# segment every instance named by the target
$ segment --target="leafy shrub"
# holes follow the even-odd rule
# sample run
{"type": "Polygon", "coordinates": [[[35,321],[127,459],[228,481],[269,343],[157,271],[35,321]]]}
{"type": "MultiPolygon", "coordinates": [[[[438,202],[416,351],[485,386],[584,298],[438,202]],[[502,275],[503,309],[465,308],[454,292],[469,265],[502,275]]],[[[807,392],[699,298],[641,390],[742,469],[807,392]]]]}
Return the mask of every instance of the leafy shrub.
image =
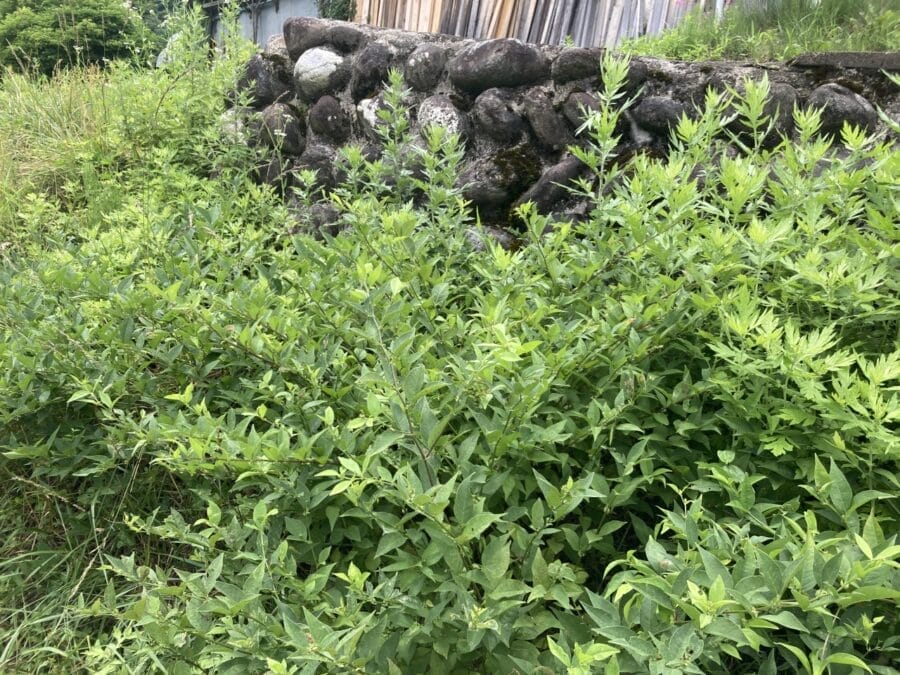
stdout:
{"type": "Polygon", "coordinates": [[[0,66],[25,67],[48,75],[60,65],[67,66],[78,64],[100,64],[113,59],[130,59],[137,48],[153,42],[152,36],[144,25],[140,15],[118,0],[69,0],[62,2],[51,0],[29,0],[25,1],[1,0],[0,5],[0,66]]]}
{"type": "Polygon", "coordinates": [[[524,207],[524,247],[471,246],[471,219],[455,186],[459,142],[434,128],[420,157],[405,152],[408,130],[396,73],[386,102],[383,159],[368,163],[357,148],[345,152],[347,182],[331,196],[348,231],[332,238],[285,234],[284,213],[268,193],[231,174],[209,183],[160,161],[158,198],[176,184],[165,209],[126,210],[99,235],[34,260],[7,260],[0,273],[0,467],[28,516],[13,541],[35,543],[4,562],[3,593],[30,608],[32,580],[61,565],[71,587],[57,600],[82,636],[69,662],[90,671],[242,672],[894,673],[898,657],[897,382],[900,378],[896,152],[885,142],[845,129],[846,158],[831,153],[832,139],[816,137],[818,114],[796,111],[800,139],[764,150],[766,82],[749,83],[737,109],[756,136],[727,139],[729,97],[711,92],[700,120],[682,119],[668,161],[640,155],[626,168],[613,162],[625,64],[606,59],[604,105],[584,126],[591,147],[578,153],[602,182],[581,185],[595,206],[587,223],[554,223],[524,207]],[[735,157],[723,153],[729,140],[744,149],[735,157]]]}
{"type": "Polygon", "coordinates": [[[317,0],[317,7],[319,16],[323,18],[351,21],[353,19],[356,9],[356,4],[355,0],[317,0]]]}

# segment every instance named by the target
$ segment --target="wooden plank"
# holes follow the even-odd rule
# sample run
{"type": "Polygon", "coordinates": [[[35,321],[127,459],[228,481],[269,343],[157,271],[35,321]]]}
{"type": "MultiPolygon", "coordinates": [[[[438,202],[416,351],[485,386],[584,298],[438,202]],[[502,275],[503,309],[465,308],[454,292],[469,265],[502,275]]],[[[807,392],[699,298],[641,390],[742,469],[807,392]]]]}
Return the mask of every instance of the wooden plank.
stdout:
{"type": "Polygon", "coordinates": [[[623,0],[615,0],[610,16],[605,35],[603,44],[608,49],[614,46],[619,33],[624,6],[623,5],[623,0]]]}
{"type": "Polygon", "coordinates": [[[509,36],[509,29],[516,3],[511,0],[503,0],[501,5],[496,14],[496,23],[493,25],[492,36],[496,38],[509,36]]]}

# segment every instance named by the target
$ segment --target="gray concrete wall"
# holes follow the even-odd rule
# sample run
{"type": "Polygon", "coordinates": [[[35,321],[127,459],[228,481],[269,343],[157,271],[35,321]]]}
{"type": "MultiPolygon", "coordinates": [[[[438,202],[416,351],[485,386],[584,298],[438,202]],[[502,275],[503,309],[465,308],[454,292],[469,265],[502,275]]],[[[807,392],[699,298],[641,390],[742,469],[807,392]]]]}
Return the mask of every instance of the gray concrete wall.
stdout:
{"type": "MultiPolygon", "coordinates": [[[[317,17],[318,13],[315,0],[266,0],[255,3],[256,7],[249,7],[243,11],[240,17],[240,23],[245,37],[255,42],[260,46],[265,46],[266,42],[270,36],[281,34],[283,21],[289,17],[317,17]]],[[[211,35],[217,40],[219,35],[219,23],[214,17],[211,29],[211,35]]]]}

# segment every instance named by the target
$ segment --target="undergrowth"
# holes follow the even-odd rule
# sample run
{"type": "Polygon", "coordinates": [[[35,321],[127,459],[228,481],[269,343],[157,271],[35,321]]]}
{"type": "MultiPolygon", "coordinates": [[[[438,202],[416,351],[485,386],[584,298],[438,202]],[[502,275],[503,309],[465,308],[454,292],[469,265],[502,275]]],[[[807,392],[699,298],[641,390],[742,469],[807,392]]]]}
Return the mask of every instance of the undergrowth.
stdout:
{"type": "Polygon", "coordinates": [[[833,51],[894,51],[900,42],[900,4],[893,0],[738,0],[727,8],[721,22],[708,12],[694,11],[676,26],[657,36],[648,36],[623,42],[621,48],[624,52],[637,55],[651,55],[689,60],[705,60],[749,58],[758,61],[785,60],[806,52],[833,51]]]}
{"type": "MultiPolygon", "coordinates": [[[[626,63],[605,59],[603,104],[581,131],[590,142],[579,154],[600,179],[578,188],[594,205],[586,223],[553,222],[524,206],[525,244],[515,251],[471,245],[473,222],[456,186],[460,142],[433,128],[419,158],[407,153],[408,125],[396,74],[387,95],[383,159],[370,163],[357,148],[344,152],[347,180],[331,197],[346,230],[337,236],[288,235],[286,209],[243,168],[248,150],[219,137],[213,122],[237,67],[203,61],[188,69],[138,74],[128,97],[123,72],[71,74],[73,106],[50,136],[21,129],[22,162],[4,180],[4,221],[11,230],[0,269],[0,479],[6,487],[0,513],[0,670],[17,672],[418,673],[898,673],[898,436],[900,361],[898,153],[883,139],[844,129],[845,154],[832,153],[836,139],[820,137],[816,111],[795,111],[799,137],[770,150],[762,111],[768,83],[745,83],[741,101],[710,91],[702,117],[679,123],[668,160],[639,155],[628,167],[614,163],[626,63]],[[116,88],[124,107],[95,108],[100,86],[116,88]],[[193,111],[199,133],[189,136],[182,127],[193,111]],[[745,119],[740,136],[732,136],[734,110],[745,119]],[[98,151],[110,159],[89,173],[98,151]]],[[[10,92],[47,85],[13,79],[3,85],[3,115],[10,115],[10,92]]]]}

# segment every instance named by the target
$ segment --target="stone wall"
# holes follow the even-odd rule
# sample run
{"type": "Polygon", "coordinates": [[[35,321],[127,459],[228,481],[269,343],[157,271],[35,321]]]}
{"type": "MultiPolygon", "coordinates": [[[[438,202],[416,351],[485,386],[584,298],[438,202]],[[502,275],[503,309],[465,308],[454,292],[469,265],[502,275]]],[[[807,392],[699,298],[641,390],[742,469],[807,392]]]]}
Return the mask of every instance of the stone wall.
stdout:
{"type": "MultiPolygon", "coordinates": [[[[465,195],[488,222],[507,223],[511,207],[531,199],[541,212],[577,213],[579,207],[560,186],[583,175],[585,167],[566,150],[579,140],[574,132],[582,122],[583,110],[597,105],[601,50],[536,46],[509,39],[474,41],[441,35],[409,33],[296,16],[285,21],[283,36],[272,37],[264,52],[253,57],[239,86],[251,94],[256,112],[256,143],[273,148],[270,161],[261,169],[261,179],[289,185],[296,170],[314,168],[323,187],[335,185],[337,148],[355,142],[378,154],[375,126],[389,67],[404,72],[415,135],[431,123],[445,126],[465,138],[466,155],[460,180],[465,195]]],[[[793,133],[792,109],[795,105],[823,107],[822,133],[837,134],[846,120],[872,131],[883,130],[875,105],[900,120],[900,93],[882,71],[900,69],[897,53],[868,58],[858,55],[817,56],[785,64],[757,65],[731,62],[689,63],[634,57],[628,71],[627,94],[639,98],[623,117],[621,156],[647,151],[665,155],[671,126],[685,113],[691,114],[703,100],[707,88],[739,87],[743,79],[768,76],[772,87],[769,108],[776,122],[771,142],[793,133]]]]}

